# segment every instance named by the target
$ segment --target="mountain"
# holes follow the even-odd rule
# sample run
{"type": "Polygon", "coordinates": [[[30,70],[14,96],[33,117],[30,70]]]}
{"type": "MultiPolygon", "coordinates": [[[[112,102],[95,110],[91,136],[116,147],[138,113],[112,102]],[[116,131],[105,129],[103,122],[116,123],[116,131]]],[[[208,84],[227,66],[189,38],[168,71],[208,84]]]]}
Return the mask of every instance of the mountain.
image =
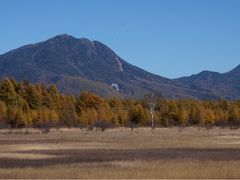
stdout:
{"type": "Polygon", "coordinates": [[[220,73],[208,71],[204,71],[198,74],[187,77],[178,78],[173,80],[176,84],[178,84],[187,88],[208,92],[210,94],[214,95],[218,98],[235,99],[239,99],[240,97],[240,65],[234,69],[226,73],[220,73]]]}
{"type": "Polygon", "coordinates": [[[224,90],[218,90],[218,87],[222,87],[225,81],[229,83],[227,87],[231,82],[229,79],[233,78],[232,82],[238,82],[238,70],[234,70],[226,74],[222,74],[210,72],[204,72],[193,76],[171,80],[148,72],[130,64],[117,55],[114,51],[102,43],[97,41],[91,41],[85,38],[76,38],[66,34],[56,36],[45,41],[34,44],[27,45],[0,55],[0,78],[9,77],[13,77],[18,80],[28,80],[34,83],[56,84],[60,90],[65,93],[69,93],[78,94],[82,91],[91,91],[103,96],[141,97],[145,94],[153,91],[161,93],[164,97],[171,98],[216,98],[224,96],[230,98],[238,97],[239,93],[238,88],[232,85],[232,89],[228,91],[229,87],[224,90]]]}

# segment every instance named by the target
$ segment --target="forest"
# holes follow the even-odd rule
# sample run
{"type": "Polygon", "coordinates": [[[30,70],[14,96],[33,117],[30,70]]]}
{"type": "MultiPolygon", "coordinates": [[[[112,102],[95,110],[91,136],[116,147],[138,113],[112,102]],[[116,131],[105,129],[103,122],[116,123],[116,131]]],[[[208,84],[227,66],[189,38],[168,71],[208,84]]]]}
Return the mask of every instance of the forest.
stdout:
{"type": "Polygon", "coordinates": [[[203,126],[210,127],[215,126],[228,127],[232,127],[236,128],[240,126],[240,100],[229,101],[224,99],[212,100],[182,99],[167,99],[159,97],[150,101],[147,98],[135,99],[103,98],[93,93],[87,92],[82,92],[77,96],[60,93],[57,89],[55,85],[31,84],[27,81],[19,81],[9,78],[5,78],[0,81],[0,128],[22,128],[29,127],[40,128],[63,127],[75,127],[92,129],[97,126],[103,130],[109,127],[129,127],[131,128],[145,126],[151,126],[151,104],[154,104],[153,112],[154,122],[154,127],[165,127],[178,126],[182,127],[189,126],[203,126]]]}

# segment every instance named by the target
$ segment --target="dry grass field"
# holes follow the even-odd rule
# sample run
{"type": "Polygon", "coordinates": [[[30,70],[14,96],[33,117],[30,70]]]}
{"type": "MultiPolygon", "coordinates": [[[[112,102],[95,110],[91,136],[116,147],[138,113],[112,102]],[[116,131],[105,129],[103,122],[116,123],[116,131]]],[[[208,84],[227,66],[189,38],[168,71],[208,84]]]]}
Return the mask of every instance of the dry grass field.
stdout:
{"type": "Polygon", "coordinates": [[[53,131],[47,134],[43,134],[35,130],[10,130],[0,130],[0,179],[6,178],[10,179],[17,178],[76,178],[144,178],[211,178],[240,178],[240,130],[234,130],[214,128],[209,130],[204,129],[192,128],[178,129],[180,128],[161,128],[157,129],[153,132],[147,128],[140,128],[132,132],[128,129],[122,129],[109,129],[104,132],[98,131],[89,131],[77,129],[62,129],[53,131]]]}

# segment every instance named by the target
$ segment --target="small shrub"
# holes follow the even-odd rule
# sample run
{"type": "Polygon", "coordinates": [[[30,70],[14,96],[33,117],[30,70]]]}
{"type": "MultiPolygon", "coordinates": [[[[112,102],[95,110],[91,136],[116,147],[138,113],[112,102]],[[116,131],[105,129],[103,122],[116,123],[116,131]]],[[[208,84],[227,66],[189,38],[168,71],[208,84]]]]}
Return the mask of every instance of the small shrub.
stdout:
{"type": "Polygon", "coordinates": [[[104,131],[112,126],[113,125],[109,122],[105,120],[99,120],[95,122],[95,125],[96,129],[101,129],[101,131],[104,131]]]}

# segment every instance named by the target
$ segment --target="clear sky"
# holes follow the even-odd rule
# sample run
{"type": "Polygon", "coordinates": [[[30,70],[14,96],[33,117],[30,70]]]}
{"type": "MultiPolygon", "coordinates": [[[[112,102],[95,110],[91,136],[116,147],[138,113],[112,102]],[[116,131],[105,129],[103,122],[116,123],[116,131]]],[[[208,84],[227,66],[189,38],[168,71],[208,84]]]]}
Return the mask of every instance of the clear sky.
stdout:
{"type": "Polygon", "coordinates": [[[23,45],[45,40],[56,35],[66,33],[79,38],[83,37],[103,42],[110,47],[121,57],[127,61],[144,69],[159,75],[171,78],[195,74],[203,70],[208,70],[222,72],[226,72],[240,64],[240,0],[0,0],[0,54],[23,45]]]}

